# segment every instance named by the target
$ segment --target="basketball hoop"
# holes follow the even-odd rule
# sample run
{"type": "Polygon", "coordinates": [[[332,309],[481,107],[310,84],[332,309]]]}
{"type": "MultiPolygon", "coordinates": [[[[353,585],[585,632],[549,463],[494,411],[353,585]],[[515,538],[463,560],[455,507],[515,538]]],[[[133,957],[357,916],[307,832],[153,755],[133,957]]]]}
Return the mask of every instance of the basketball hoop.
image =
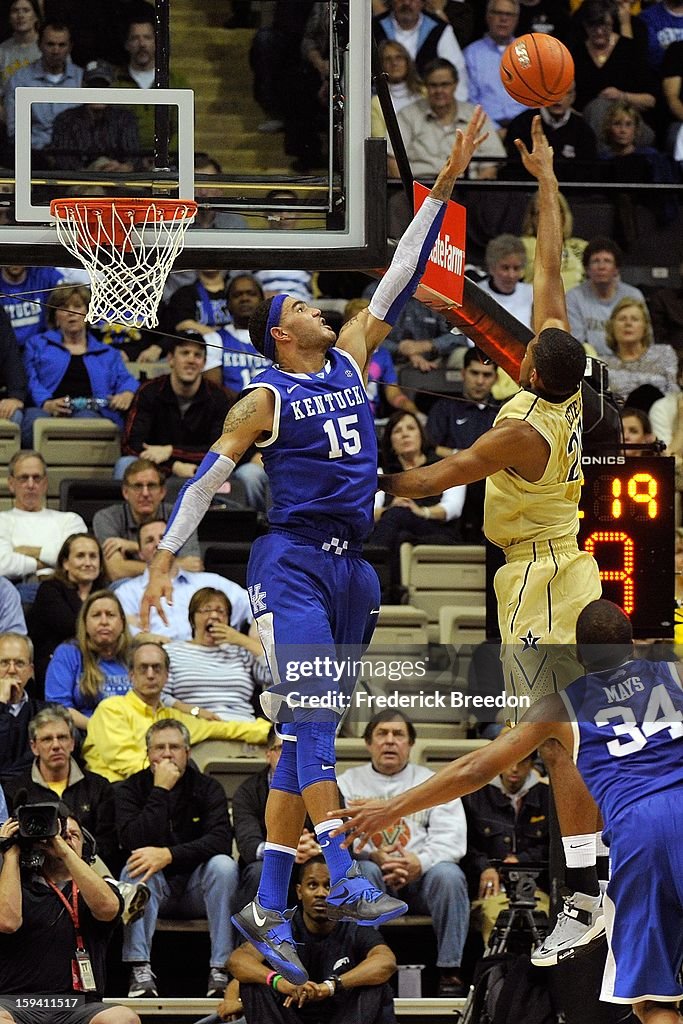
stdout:
{"type": "Polygon", "coordinates": [[[182,250],[186,231],[196,215],[198,205],[192,200],[110,198],[54,199],[49,205],[59,240],[72,255],[76,257],[88,272],[91,284],[91,299],[86,319],[91,325],[103,322],[138,327],[157,327],[157,311],[168,275],[178,254],[182,250]]]}

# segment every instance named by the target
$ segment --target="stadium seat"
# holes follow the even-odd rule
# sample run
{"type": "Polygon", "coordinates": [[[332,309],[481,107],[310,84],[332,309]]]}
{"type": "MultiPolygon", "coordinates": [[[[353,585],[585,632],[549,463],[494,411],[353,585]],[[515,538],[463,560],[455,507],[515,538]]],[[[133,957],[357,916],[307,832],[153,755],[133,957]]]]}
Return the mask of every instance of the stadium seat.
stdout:
{"type": "Polygon", "coordinates": [[[485,548],[479,545],[401,545],[401,563],[402,585],[407,587],[410,604],[425,611],[428,617],[430,639],[436,642],[440,641],[439,619],[441,608],[446,605],[467,605],[480,607],[485,603],[484,599],[486,583],[485,548]]]}
{"type": "Polygon", "coordinates": [[[423,610],[409,605],[381,605],[377,626],[371,642],[371,648],[389,645],[426,645],[429,639],[428,634],[428,616],[423,610]]]}
{"type": "Polygon", "coordinates": [[[7,420],[0,420],[0,464],[2,468],[0,475],[0,505],[4,508],[10,508],[11,500],[7,484],[7,467],[11,457],[20,449],[20,427],[7,420]]]}
{"type": "Polygon", "coordinates": [[[92,525],[92,520],[96,512],[103,508],[122,500],[121,483],[110,479],[106,480],[70,479],[61,479],[59,490],[59,507],[61,511],[68,511],[77,513],[82,517],[89,529],[92,525]]]}
{"type": "Polygon", "coordinates": [[[34,427],[34,447],[44,458],[49,468],[49,481],[48,498],[59,498],[61,481],[65,479],[91,480],[96,479],[111,480],[114,465],[120,454],[120,436],[117,427],[108,419],[80,419],[51,418],[37,420],[34,427]]]}

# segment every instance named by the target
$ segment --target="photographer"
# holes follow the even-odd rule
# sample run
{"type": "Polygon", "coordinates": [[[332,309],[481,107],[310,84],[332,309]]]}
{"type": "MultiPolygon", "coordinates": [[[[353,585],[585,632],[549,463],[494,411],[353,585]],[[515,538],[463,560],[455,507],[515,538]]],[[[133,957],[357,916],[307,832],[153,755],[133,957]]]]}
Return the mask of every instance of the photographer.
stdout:
{"type": "MultiPolygon", "coordinates": [[[[463,798],[468,828],[468,876],[475,898],[472,907],[472,923],[480,930],[486,944],[500,912],[508,907],[508,899],[499,872],[490,862],[497,861],[519,865],[522,872],[526,864],[531,868],[548,860],[548,824],[549,788],[534,769],[534,756],[529,756],[500,774],[495,780],[478,791],[463,798]]],[[[548,896],[540,889],[536,889],[537,910],[548,911],[548,896]]]]}
{"type": "Polygon", "coordinates": [[[20,1024],[140,1024],[138,1016],[124,1007],[106,1006],[100,1001],[105,983],[105,955],[108,942],[120,913],[121,901],[115,889],[92,870],[83,855],[84,835],[78,822],[63,804],[54,810],[60,814],[54,835],[25,842],[25,835],[48,834],[52,829],[44,827],[45,805],[27,805],[0,827],[0,839],[6,840],[0,876],[0,1022],[20,1024]],[[83,997],[77,1006],[70,1003],[74,996],[83,997]],[[72,1005],[60,1005],[59,996],[72,1005]],[[15,840],[21,835],[24,839],[6,844],[8,840],[15,840]]]}

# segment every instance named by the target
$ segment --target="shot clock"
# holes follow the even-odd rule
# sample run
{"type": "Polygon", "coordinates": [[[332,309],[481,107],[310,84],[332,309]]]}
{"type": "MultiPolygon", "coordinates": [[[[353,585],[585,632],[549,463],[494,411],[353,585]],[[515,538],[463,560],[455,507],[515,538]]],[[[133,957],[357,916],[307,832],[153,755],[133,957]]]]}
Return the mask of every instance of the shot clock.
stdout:
{"type": "Polygon", "coordinates": [[[635,638],[673,636],[675,500],[674,459],[661,457],[585,456],[583,460],[584,483],[580,505],[579,546],[594,555],[600,569],[604,597],[620,605],[632,620],[635,638]]]}
{"type": "MultiPolygon", "coordinates": [[[[584,480],[580,508],[579,548],[589,551],[597,561],[602,582],[602,596],[621,606],[631,619],[635,639],[673,637],[674,582],[675,511],[674,459],[654,456],[583,455],[582,465],[584,480]]],[[[489,639],[499,638],[493,576],[503,561],[502,551],[487,543],[487,635],[489,639]]]]}

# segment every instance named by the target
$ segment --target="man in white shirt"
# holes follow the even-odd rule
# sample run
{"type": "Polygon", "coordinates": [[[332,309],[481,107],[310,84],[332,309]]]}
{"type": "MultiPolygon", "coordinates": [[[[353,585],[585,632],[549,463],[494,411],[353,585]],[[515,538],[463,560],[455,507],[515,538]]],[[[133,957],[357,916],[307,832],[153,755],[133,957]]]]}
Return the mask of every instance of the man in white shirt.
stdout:
{"type": "Polygon", "coordinates": [[[79,515],[47,508],[45,504],[48,487],[47,465],[39,453],[32,450],[21,450],[11,458],[8,468],[8,488],[14,499],[13,508],[0,513],[0,576],[5,576],[15,583],[24,601],[31,603],[35,596],[41,575],[49,575],[54,569],[61,546],[70,535],[88,532],[86,525],[79,515]]]}
{"type": "MultiPolygon", "coordinates": [[[[458,863],[465,854],[467,846],[466,820],[462,802],[456,799],[433,808],[429,811],[403,819],[396,825],[374,836],[362,850],[356,852],[363,874],[380,889],[391,892],[407,902],[411,912],[431,914],[438,947],[437,964],[440,971],[439,996],[457,997],[465,993],[460,973],[461,958],[469,924],[469,901],[465,876],[458,863]]],[[[349,769],[338,777],[339,789],[346,803],[354,799],[376,798],[389,799],[435,774],[430,769],[410,763],[410,753],[416,737],[414,724],[400,711],[386,710],[374,715],[365,728],[364,738],[371,760],[367,765],[349,769]]]]}
{"type": "MultiPolygon", "coordinates": [[[[188,612],[191,598],[200,588],[211,587],[219,590],[227,596],[232,610],[230,624],[239,631],[252,620],[248,594],[241,586],[217,574],[202,572],[190,572],[181,568],[176,559],[173,572],[173,604],[166,607],[167,625],[163,622],[156,611],[151,612],[150,631],[161,643],[169,640],[182,641],[192,639],[188,612]]],[[[125,612],[131,633],[135,635],[141,632],[139,617],[142,597],[148,584],[148,568],[142,575],[125,581],[116,588],[116,594],[125,612]]],[[[140,558],[148,567],[166,528],[166,521],[159,520],[143,524],[138,530],[140,558]]]]}

